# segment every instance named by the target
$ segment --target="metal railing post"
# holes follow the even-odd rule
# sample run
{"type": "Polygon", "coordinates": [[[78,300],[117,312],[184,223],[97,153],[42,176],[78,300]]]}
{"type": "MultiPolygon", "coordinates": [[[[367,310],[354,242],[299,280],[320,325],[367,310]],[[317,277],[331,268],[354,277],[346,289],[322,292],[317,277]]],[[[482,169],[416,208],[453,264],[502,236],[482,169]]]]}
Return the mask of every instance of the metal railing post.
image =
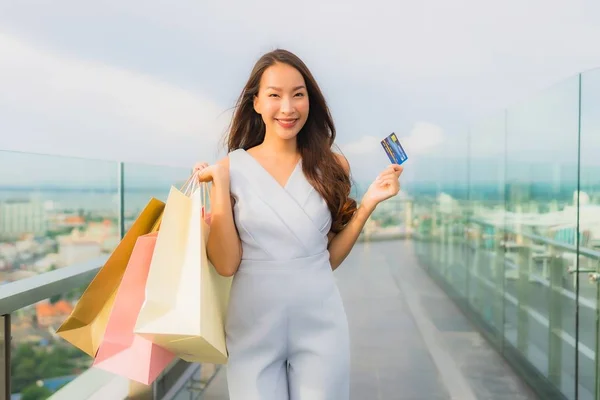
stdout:
{"type": "Polygon", "coordinates": [[[561,379],[563,340],[561,335],[562,329],[562,313],[563,303],[561,294],[563,273],[565,269],[565,262],[558,252],[553,250],[550,262],[550,284],[549,309],[548,346],[548,374],[549,378],[557,387],[561,387],[561,379]]]}
{"type": "Polygon", "coordinates": [[[124,163],[119,161],[118,166],[118,183],[119,205],[119,212],[118,221],[119,231],[119,235],[121,239],[125,236],[125,201],[124,197],[125,193],[124,174],[124,163]]]}
{"type": "Polygon", "coordinates": [[[528,239],[519,249],[518,264],[517,266],[518,270],[517,293],[518,304],[517,319],[517,347],[524,355],[528,354],[529,328],[529,315],[528,311],[529,301],[529,280],[532,260],[530,242],[528,239]]]}
{"type": "Polygon", "coordinates": [[[2,372],[0,376],[0,400],[11,400],[11,314],[1,315],[0,320],[2,320],[2,332],[0,338],[0,365],[2,365],[2,372]]]}

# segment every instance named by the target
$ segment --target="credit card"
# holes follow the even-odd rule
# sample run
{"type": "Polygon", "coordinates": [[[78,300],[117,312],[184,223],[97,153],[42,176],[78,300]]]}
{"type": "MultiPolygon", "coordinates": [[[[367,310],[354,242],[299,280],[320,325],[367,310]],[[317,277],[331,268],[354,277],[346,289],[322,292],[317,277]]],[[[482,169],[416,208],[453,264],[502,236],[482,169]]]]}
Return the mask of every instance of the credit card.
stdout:
{"type": "Polygon", "coordinates": [[[400,165],[404,163],[408,158],[404,150],[396,136],[394,132],[387,137],[381,141],[382,147],[383,147],[391,162],[400,165]]]}

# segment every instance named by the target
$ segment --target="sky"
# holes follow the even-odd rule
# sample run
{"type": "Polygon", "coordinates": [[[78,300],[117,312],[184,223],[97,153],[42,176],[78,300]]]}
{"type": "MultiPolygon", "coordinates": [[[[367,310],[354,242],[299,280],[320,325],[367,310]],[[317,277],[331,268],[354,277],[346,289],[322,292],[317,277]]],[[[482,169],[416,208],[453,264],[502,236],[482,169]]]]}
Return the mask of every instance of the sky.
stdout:
{"type": "MultiPolygon", "coordinates": [[[[600,149],[600,72],[600,52],[596,51],[600,30],[600,6],[593,0],[509,0],[495,3],[480,0],[316,1],[293,2],[265,1],[106,1],[86,2],[67,0],[59,2],[24,0],[0,3],[0,149],[102,160],[174,166],[171,171],[185,171],[197,161],[213,162],[225,154],[220,144],[231,117],[231,110],[255,61],[265,52],[280,47],[293,51],[306,62],[323,90],[334,117],[338,134],[336,143],[349,160],[356,180],[371,180],[389,163],[378,141],[396,131],[410,158],[405,167],[405,180],[464,179],[467,150],[485,161],[475,172],[483,177],[493,174],[508,147],[510,167],[518,173],[523,162],[570,164],[576,159],[578,72],[587,71],[582,78],[582,156],[591,164],[600,165],[595,149],[600,149]]],[[[75,180],[113,173],[114,164],[97,161],[67,161],[47,156],[0,157],[0,168],[21,171],[21,175],[10,174],[12,180],[25,181],[33,175],[50,177],[63,176],[75,180]]]]}

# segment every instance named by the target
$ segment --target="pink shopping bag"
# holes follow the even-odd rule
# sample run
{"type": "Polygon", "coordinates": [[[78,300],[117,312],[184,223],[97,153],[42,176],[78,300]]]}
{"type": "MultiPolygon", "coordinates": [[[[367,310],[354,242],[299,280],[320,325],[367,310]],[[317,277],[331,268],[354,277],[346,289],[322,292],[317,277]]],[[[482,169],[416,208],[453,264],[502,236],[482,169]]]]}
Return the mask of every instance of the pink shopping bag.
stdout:
{"type": "Polygon", "coordinates": [[[138,335],[133,332],[139,312],[145,299],[145,286],[157,236],[157,232],[139,236],[136,242],[121,283],[116,295],[114,304],[103,339],[94,361],[93,366],[128,378],[147,385],[151,384],[174,358],[174,354],[167,350],[138,335]]]}

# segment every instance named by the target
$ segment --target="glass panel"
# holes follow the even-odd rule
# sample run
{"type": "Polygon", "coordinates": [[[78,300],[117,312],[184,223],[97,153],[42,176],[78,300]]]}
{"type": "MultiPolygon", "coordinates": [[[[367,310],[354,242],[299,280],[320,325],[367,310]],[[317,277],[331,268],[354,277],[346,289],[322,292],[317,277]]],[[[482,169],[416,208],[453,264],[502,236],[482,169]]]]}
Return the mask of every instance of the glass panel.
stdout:
{"type": "MultiPolygon", "coordinates": [[[[87,261],[112,251],[119,242],[118,221],[120,207],[118,163],[8,152],[1,152],[0,158],[0,231],[3,235],[0,250],[0,283],[5,283],[57,268],[64,268],[78,262],[87,261]]],[[[70,313],[87,285],[26,307],[12,314],[12,391],[14,395],[30,393],[31,398],[45,398],[89,368],[93,359],[56,335],[55,331],[70,313]]],[[[158,166],[136,165],[129,167],[130,180],[124,184],[125,196],[129,201],[130,222],[152,196],[165,200],[171,184],[180,187],[189,175],[189,169],[158,166]]]]}
{"type": "MultiPolygon", "coordinates": [[[[117,193],[118,184],[117,163],[113,162],[0,151],[0,283],[6,283],[77,263],[91,260],[113,250],[117,242],[116,229],[119,209],[117,193]]],[[[12,390],[13,394],[38,393],[37,398],[43,398],[86,368],[90,361],[80,352],[57,337],[54,332],[70,312],[74,303],[80,296],[84,288],[77,288],[64,294],[14,312],[12,316],[12,390]]]]}
{"type": "Polygon", "coordinates": [[[501,246],[504,226],[505,178],[505,161],[506,115],[504,111],[472,126],[470,132],[469,197],[472,214],[468,231],[469,271],[469,304],[473,309],[485,322],[499,344],[504,336],[504,251],[501,246]]]}
{"type": "MultiPolygon", "coordinates": [[[[363,232],[363,238],[369,240],[402,239],[408,237],[411,232],[410,220],[411,218],[412,202],[405,197],[403,187],[402,192],[397,196],[393,197],[378,205],[365,225],[363,232]]],[[[356,192],[364,193],[368,188],[356,188],[356,192]]],[[[355,197],[355,200],[360,201],[361,197],[355,197]]]]}
{"type": "Polygon", "coordinates": [[[117,164],[113,162],[0,151],[0,284],[18,280],[51,270],[90,260],[112,250],[116,244],[114,234],[119,210],[117,192],[118,185],[117,164]]]}
{"type": "Polygon", "coordinates": [[[399,197],[395,197],[379,205],[371,216],[369,223],[366,227],[366,232],[371,240],[372,239],[395,236],[399,236],[401,232],[404,233],[403,224],[403,212],[402,202],[399,197]]]}
{"type": "MultiPolygon", "coordinates": [[[[440,131],[440,140],[436,147],[421,149],[415,148],[403,181],[404,186],[411,201],[411,226],[414,231],[415,247],[419,261],[435,276],[447,285],[452,296],[461,299],[466,298],[468,292],[466,246],[464,233],[466,229],[466,219],[468,215],[468,135],[466,131],[458,133],[440,131]]],[[[407,152],[411,156],[408,145],[407,152]]]]}
{"type": "Polygon", "coordinates": [[[449,284],[454,290],[460,301],[468,299],[470,289],[468,285],[468,268],[469,256],[465,234],[470,210],[468,202],[469,192],[468,188],[469,146],[469,132],[465,131],[457,134],[449,135],[446,140],[455,142],[453,152],[444,146],[444,157],[440,157],[440,166],[445,172],[440,178],[444,184],[440,186],[440,191],[437,197],[437,206],[439,211],[440,225],[442,229],[442,247],[445,254],[445,277],[449,284]]]}
{"type": "Polygon", "coordinates": [[[81,287],[64,294],[50,298],[16,311],[12,315],[11,371],[12,369],[11,384],[12,394],[25,396],[29,398],[44,399],[60,388],[74,379],[91,365],[92,360],[89,356],[57,336],[54,332],[72,310],[74,304],[79,298],[85,287],[81,287]]]}
{"type": "Polygon", "coordinates": [[[572,276],[567,271],[577,263],[574,249],[577,220],[574,195],[577,185],[579,86],[578,78],[574,77],[555,86],[536,97],[507,111],[506,205],[505,224],[507,230],[505,260],[505,346],[508,342],[526,359],[555,385],[569,400],[575,396],[575,296],[572,276]],[[566,247],[552,246],[531,238],[533,235],[555,240],[566,247]]]}
{"type": "MultiPolygon", "coordinates": [[[[581,119],[580,194],[580,211],[579,218],[580,246],[582,250],[590,249],[600,251],[600,98],[600,70],[594,70],[581,75],[581,119]]],[[[579,377],[579,399],[590,399],[599,398],[597,369],[598,361],[597,356],[599,348],[598,329],[598,281],[589,281],[590,274],[598,273],[599,261],[597,256],[580,256],[579,261],[579,268],[581,272],[579,276],[579,348],[578,355],[579,377]]]]}
{"type": "Polygon", "coordinates": [[[190,176],[191,172],[191,168],[180,168],[154,165],[125,163],[124,168],[124,184],[125,188],[124,195],[125,223],[126,231],[144,207],[152,196],[162,201],[166,201],[171,187],[181,188],[190,176]]]}

